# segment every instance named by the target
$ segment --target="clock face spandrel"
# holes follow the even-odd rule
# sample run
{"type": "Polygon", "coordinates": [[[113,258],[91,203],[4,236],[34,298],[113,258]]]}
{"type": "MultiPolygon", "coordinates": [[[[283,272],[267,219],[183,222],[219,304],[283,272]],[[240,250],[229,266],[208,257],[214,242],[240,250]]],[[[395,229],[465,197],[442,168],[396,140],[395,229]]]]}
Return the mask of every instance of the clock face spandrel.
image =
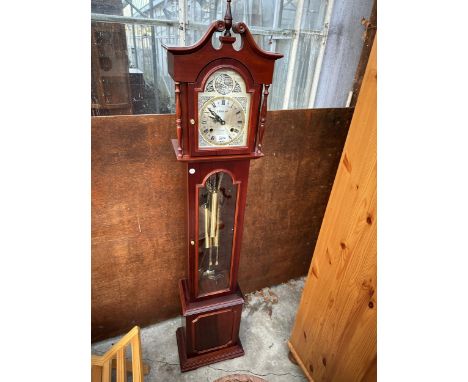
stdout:
{"type": "Polygon", "coordinates": [[[242,76],[232,69],[221,69],[212,74],[206,82],[204,91],[198,94],[198,108],[199,112],[198,127],[198,144],[200,149],[206,149],[218,147],[242,147],[247,145],[248,129],[251,99],[251,94],[246,91],[246,86],[242,76]]]}

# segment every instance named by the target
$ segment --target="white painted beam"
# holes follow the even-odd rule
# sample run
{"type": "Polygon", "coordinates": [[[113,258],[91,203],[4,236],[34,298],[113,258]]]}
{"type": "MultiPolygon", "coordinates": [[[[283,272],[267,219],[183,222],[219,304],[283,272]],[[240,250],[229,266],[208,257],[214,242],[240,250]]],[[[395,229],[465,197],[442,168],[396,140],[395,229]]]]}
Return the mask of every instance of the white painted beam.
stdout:
{"type": "MultiPolygon", "coordinates": [[[[293,83],[294,71],[297,58],[297,54],[299,42],[300,31],[304,5],[304,0],[298,0],[295,17],[294,30],[295,34],[293,39],[289,57],[288,69],[286,82],[284,99],[283,104],[283,109],[288,109],[290,100],[293,83]]],[[[297,86],[300,84],[296,84],[297,86]]]]}
{"type": "Polygon", "coordinates": [[[314,107],[318,86],[322,65],[327,41],[330,24],[330,22],[334,4],[334,0],[328,0],[327,8],[324,19],[324,26],[323,31],[321,38],[322,40],[314,71],[312,84],[308,104],[308,108],[312,108],[314,107]]]}
{"type": "Polygon", "coordinates": [[[182,46],[186,46],[186,39],[187,17],[187,12],[188,8],[187,4],[187,0],[178,0],[178,5],[179,29],[178,27],[179,45],[182,46]]]}
{"type": "MultiPolygon", "coordinates": [[[[274,16],[273,23],[273,29],[278,29],[279,26],[281,22],[280,18],[281,2],[283,0],[275,0],[274,16]]],[[[276,39],[271,39],[270,51],[275,52],[276,52],[276,46],[277,44],[276,39]]]]}

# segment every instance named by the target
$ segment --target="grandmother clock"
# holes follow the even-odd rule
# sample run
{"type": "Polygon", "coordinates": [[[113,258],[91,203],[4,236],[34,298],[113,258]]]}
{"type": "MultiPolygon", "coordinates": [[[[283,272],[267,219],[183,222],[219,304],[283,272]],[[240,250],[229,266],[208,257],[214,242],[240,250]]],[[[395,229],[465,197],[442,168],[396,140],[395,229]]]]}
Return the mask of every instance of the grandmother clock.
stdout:
{"type": "Polygon", "coordinates": [[[181,370],[185,372],[206,365],[245,354],[238,336],[244,297],[237,283],[237,279],[250,160],[262,158],[262,141],[265,130],[268,94],[273,75],[275,61],[283,55],[265,51],[258,47],[247,26],[241,22],[233,25],[230,4],[231,0],[227,0],[227,7],[224,21],[214,21],[197,44],[187,47],[167,47],[168,70],[175,82],[177,139],[172,140],[177,160],[185,163],[187,176],[187,211],[188,279],[179,280],[179,289],[184,325],[176,331],[181,370]],[[217,32],[225,32],[219,39],[221,43],[219,49],[212,46],[212,37],[217,32]],[[230,34],[231,29],[241,37],[241,48],[237,51],[233,45],[237,38],[230,34]]]}

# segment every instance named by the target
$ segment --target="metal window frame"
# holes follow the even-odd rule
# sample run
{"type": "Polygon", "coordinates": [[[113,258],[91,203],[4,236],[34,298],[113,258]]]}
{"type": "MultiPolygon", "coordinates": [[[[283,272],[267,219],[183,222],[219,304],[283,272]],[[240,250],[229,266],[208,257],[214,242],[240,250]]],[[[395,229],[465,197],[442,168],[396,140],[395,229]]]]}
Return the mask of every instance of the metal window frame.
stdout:
{"type": "MultiPolygon", "coordinates": [[[[181,22],[180,20],[185,20],[186,30],[194,29],[201,30],[205,30],[209,24],[194,22],[186,20],[186,16],[177,20],[172,20],[160,18],[144,18],[123,16],[91,13],[91,22],[121,23],[119,24],[137,24],[153,26],[172,26],[179,27],[181,22]]],[[[253,35],[270,36],[273,40],[284,39],[295,39],[295,36],[299,34],[308,35],[315,35],[323,38],[326,34],[322,31],[314,31],[304,30],[296,31],[295,29],[281,28],[263,28],[254,26],[249,28],[253,35]]],[[[187,0],[179,0],[183,2],[187,0]]]]}
{"type": "MultiPolygon", "coordinates": [[[[272,28],[252,27],[250,29],[253,35],[268,36],[271,41],[270,51],[275,51],[277,40],[292,40],[289,55],[289,59],[286,78],[284,98],[282,105],[285,110],[291,106],[291,96],[297,61],[300,36],[307,35],[313,35],[320,39],[320,46],[315,65],[314,70],[309,73],[306,82],[310,89],[306,106],[310,108],[314,106],[328,35],[329,27],[334,4],[334,0],[327,0],[326,8],[322,30],[302,30],[301,26],[306,4],[305,0],[297,0],[295,19],[293,29],[287,28],[280,28],[281,22],[281,14],[284,7],[284,0],[274,0],[274,19],[272,28]]],[[[153,31],[152,40],[166,39],[170,36],[156,36],[154,32],[156,26],[178,27],[178,42],[179,46],[185,46],[187,41],[186,30],[205,30],[208,24],[198,22],[188,21],[187,17],[188,9],[188,0],[178,0],[178,19],[174,20],[156,17],[152,14],[151,3],[159,4],[158,0],[149,1],[145,9],[139,9],[129,0],[123,1],[131,7],[131,16],[112,15],[91,13],[91,21],[96,22],[116,23],[133,25],[138,24],[151,26],[153,31]],[[153,16],[151,17],[135,17],[133,11],[143,16],[153,16]]]]}

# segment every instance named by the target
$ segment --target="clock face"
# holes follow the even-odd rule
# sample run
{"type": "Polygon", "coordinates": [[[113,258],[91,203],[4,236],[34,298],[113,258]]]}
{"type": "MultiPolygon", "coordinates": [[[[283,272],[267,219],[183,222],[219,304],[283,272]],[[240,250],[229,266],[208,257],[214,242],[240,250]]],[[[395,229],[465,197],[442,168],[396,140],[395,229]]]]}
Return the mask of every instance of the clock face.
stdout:
{"type": "Polygon", "coordinates": [[[202,92],[198,93],[198,143],[199,149],[208,149],[216,147],[224,148],[229,147],[242,147],[247,145],[247,141],[249,126],[249,121],[251,98],[251,94],[247,92],[245,82],[240,74],[231,69],[220,69],[210,75],[202,92]]]}
{"type": "Polygon", "coordinates": [[[245,112],[240,103],[234,98],[226,96],[220,96],[209,100],[202,107],[200,112],[199,129],[201,137],[210,145],[228,145],[237,140],[244,133],[246,121],[245,118],[245,112]]]}

